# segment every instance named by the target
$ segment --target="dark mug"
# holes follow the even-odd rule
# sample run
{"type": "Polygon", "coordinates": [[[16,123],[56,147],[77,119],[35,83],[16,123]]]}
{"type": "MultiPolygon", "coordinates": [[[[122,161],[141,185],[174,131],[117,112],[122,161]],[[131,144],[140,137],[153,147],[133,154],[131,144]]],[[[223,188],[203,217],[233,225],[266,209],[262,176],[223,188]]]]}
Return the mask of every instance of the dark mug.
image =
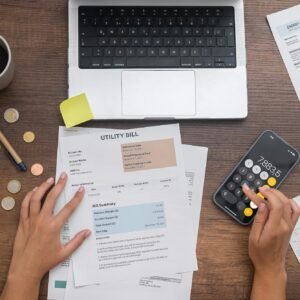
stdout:
{"type": "Polygon", "coordinates": [[[9,85],[13,78],[14,74],[14,62],[13,62],[11,50],[8,43],[7,42],[1,35],[0,38],[0,90],[1,90],[5,88],[9,85]]]}

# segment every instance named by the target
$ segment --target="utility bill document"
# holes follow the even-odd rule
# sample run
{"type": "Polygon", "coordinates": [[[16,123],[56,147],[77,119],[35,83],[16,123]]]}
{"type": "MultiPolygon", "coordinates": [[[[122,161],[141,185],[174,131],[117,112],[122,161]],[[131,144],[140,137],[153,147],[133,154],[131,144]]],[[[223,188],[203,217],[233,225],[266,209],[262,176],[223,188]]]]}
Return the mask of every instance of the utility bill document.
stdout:
{"type": "MultiPolygon", "coordinates": [[[[110,288],[111,284],[99,285],[93,285],[81,288],[75,288],[74,284],[72,268],[70,268],[69,277],[72,279],[67,281],[70,260],[67,260],[50,271],[49,275],[48,292],[48,299],[55,300],[72,299],[72,300],[88,298],[91,300],[101,298],[104,294],[107,300],[118,300],[125,295],[132,300],[137,299],[150,300],[154,299],[159,300],[189,300],[192,284],[192,272],[186,273],[163,276],[155,276],[127,281],[121,284],[125,287],[120,289],[119,282],[115,282],[114,288],[110,288]],[[64,291],[68,287],[66,295],[64,291]]],[[[188,194],[184,200],[191,210],[194,229],[195,245],[197,240],[203,190],[208,149],[204,147],[182,145],[183,151],[188,194]]],[[[58,145],[63,138],[67,136],[88,134],[106,131],[110,129],[92,128],[82,128],[78,127],[67,129],[64,127],[60,127],[58,145]]],[[[60,149],[58,146],[57,155],[56,178],[58,179],[63,169],[60,149]]],[[[68,223],[66,223],[61,233],[61,239],[63,243],[67,243],[70,239],[70,235],[68,223]]],[[[66,202],[64,192],[58,198],[54,213],[57,214],[62,208],[66,202]]]]}
{"type": "Polygon", "coordinates": [[[269,23],[276,42],[288,71],[289,75],[291,79],[297,94],[299,101],[300,99],[300,4],[291,8],[269,15],[267,17],[269,23]]]}
{"type": "Polygon", "coordinates": [[[86,187],[86,195],[69,222],[71,235],[85,228],[89,228],[92,232],[90,237],[72,257],[75,286],[81,286],[106,282],[140,277],[151,274],[170,274],[197,270],[191,211],[183,200],[186,196],[186,181],[179,125],[167,125],[129,130],[116,130],[77,136],[66,137],[60,141],[60,148],[63,165],[69,176],[66,191],[66,199],[71,199],[78,187],[82,185],[86,187]]]}

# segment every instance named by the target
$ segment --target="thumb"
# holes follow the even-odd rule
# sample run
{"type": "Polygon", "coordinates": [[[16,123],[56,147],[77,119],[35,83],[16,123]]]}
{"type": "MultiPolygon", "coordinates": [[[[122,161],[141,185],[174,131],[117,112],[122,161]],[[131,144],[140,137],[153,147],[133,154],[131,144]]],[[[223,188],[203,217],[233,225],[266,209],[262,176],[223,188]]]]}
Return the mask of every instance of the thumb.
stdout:
{"type": "Polygon", "coordinates": [[[250,242],[251,241],[257,242],[259,239],[261,235],[267,220],[269,212],[266,204],[262,202],[260,202],[257,214],[256,214],[251,230],[249,238],[250,242]]]}

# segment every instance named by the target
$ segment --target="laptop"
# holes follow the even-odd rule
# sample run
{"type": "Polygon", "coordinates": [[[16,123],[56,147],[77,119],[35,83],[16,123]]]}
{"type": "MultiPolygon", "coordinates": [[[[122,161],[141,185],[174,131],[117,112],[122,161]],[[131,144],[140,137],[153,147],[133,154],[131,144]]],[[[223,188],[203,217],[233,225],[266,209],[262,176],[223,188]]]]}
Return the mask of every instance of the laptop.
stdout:
{"type": "Polygon", "coordinates": [[[244,13],[244,0],[92,0],[69,0],[69,97],[85,92],[96,119],[239,119],[246,118],[248,113],[246,60],[244,13]]]}

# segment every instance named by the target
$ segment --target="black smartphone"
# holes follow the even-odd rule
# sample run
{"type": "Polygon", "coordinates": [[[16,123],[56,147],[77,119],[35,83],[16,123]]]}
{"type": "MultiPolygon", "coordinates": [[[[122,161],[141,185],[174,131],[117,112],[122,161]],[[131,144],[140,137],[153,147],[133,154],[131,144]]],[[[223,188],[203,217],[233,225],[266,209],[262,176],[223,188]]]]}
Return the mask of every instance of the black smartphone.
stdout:
{"type": "Polygon", "coordinates": [[[262,133],[248,151],[213,195],[213,199],[216,205],[228,214],[239,223],[243,225],[248,225],[252,222],[257,210],[257,206],[242,192],[242,187],[245,183],[256,193],[262,198],[264,197],[259,193],[259,187],[264,186],[268,186],[274,188],[278,188],[291,171],[297,164],[299,160],[299,152],[295,149],[273,131],[267,130],[262,133]]]}

